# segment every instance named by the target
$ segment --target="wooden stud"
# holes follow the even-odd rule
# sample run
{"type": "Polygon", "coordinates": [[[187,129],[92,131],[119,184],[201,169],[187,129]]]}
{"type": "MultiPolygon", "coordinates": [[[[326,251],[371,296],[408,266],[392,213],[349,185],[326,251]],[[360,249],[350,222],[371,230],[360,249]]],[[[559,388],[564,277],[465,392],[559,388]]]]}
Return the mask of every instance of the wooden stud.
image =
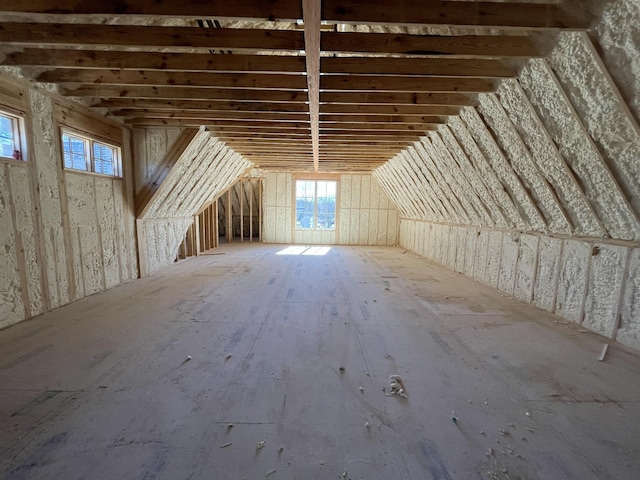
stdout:
{"type": "Polygon", "coordinates": [[[227,206],[226,210],[227,230],[227,243],[231,243],[233,239],[232,226],[233,228],[232,214],[233,210],[232,206],[231,191],[231,187],[227,191],[227,206]]]}
{"type": "Polygon", "coordinates": [[[238,194],[239,199],[240,221],[240,243],[244,242],[244,206],[243,208],[244,200],[244,180],[240,178],[239,185],[239,196],[238,194]]]}
{"type": "Polygon", "coordinates": [[[249,180],[250,191],[249,200],[249,215],[250,221],[249,232],[250,244],[253,240],[253,200],[254,190],[253,186],[254,184],[253,179],[249,180]]]}

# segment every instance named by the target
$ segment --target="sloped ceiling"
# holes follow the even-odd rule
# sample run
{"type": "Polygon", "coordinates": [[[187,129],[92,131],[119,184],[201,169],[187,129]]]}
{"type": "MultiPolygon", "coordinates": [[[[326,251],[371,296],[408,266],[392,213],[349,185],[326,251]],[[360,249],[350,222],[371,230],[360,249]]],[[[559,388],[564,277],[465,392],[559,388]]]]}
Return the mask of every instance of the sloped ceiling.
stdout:
{"type": "Polygon", "coordinates": [[[185,2],[173,0],[158,2],[154,0],[89,2],[73,0],[15,2],[4,0],[0,2],[0,37],[5,55],[1,65],[20,68],[22,74],[39,82],[58,85],[60,91],[133,126],[207,126],[217,138],[259,168],[295,171],[370,171],[399,154],[429,132],[434,132],[466,108],[478,105],[478,93],[494,92],[503,78],[514,78],[528,59],[545,56],[548,40],[560,31],[588,28],[590,20],[558,1],[521,2],[438,1],[302,0],[185,2]]]}
{"type": "Polygon", "coordinates": [[[640,237],[640,131],[634,115],[587,34],[573,32],[560,35],[548,58],[529,60],[516,78],[502,81],[496,92],[478,94],[476,107],[464,107],[461,112],[377,169],[373,175],[384,185],[405,218],[435,222],[540,232],[574,237],[607,238],[631,241],[636,246],[640,237]]]}

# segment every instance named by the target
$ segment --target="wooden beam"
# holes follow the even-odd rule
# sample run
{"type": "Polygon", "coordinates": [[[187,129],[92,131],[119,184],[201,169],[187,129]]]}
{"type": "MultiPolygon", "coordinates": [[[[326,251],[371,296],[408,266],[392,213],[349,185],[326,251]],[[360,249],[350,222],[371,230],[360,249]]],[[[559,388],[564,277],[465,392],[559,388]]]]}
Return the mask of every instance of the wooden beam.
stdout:
{"type": "Polygon", "coordinates": [[[67,24],[0,22],[0,42],[7,45],[29,45],[39,48],[54,46],[79,46],[85,48],[92,46],[115,47],[120,48],[131,47],[161,50],[174,49],[178,51],[195,48],[225,50],[263,50],[300,52],[304,48],[302,32],[283,30],[181,27],[147,26],[65,23],[67,24]]]}
{"type": "Polygon", "coordinates": [[[402,75],[479,77],[486,78],[507,78],[517,76],[517,69],[497,60],[475,59],[427,58],[349,57],[324,57],[321,61],[321,71],[325,74],[343,74],[402,75]]]}
{"type": "Polygon", "coordinates": [[[321,149],[323,146],[338,145],[343,145],[348,144],[356,147],[360,145],[388,146],[403,146],[412,145],[415,136],[411,136],[411,140],[404,138],[379,138],[375,136],[371,137],[361,136],[363,137],[355,137],[348,142],[345,142],[341,137],[335,138],[325,136],[321,138],[321,149]]]}
{"type": "Polygon", "coordinates": [[[376,125],[365,123],[332,123],[320,122],[320,131],[329,132],[332,130],[363,130],[379,132],[382,131],[409,131],[422,132],[436,129],[436,122],[432,122],[427,124],[404,124],[400,123],[396,124],[374,124],[376,125]]]}
{"type": "MultiPolygon", "coordinates": [[[[215,133],[220,132],[227,133],[231,135],[250,136],[268,135],[296,137],[308,138],[310,134],[309,126],[296,128],[270,127],[260,128],[256,128],[253,126],[220,126],[210,122],[202,122],[201,120],[200,125],[211,126],[210,130],[215,133]]],[[[160,121],[172,121],[168,119],[160,121]]]]}
{"type": "Polygon", "coordinates": [[[454,106],[442,106],[438,105],[434,106],[426,105],[382,105],[370,104],[366,105],[344,104],[321,104],[321,119],[325,116],[330,115],[334,116],[347,115],[354,115],[367,117],[372,119],[378,116],[400,115],[411,116],[435,115],[444,116],[458,115],[461,108],[454,106]]]}
{"type": "Polygon", "coordinates": [[[292,141],[301,140],[305,141],[310,139],[310,133],[306,131],[291,133],[291,130],[287,130],[283,132],[266,131],[262,130],[260,131],[247,129],[243,130],[233,129],[216,129],[214,124],[211,128],[212,133],[218,138],[223,138],[230,142],[235,139],[248,140],[252,138],[259,140],[290,140],[292,141]]]}
{"type": "Polygon", "coordinates": [[[322,52],[343,52],[389,54],[422,55],[427,56],[494,57],[518,57],[527,58],[540,56],[529,37],[524,36],[472,35],[450,36],[413,35],[403,34],[335,32],[323,32],[321,38],[322,52]]]}
{"type": "Polygon", "coordinates": [[[294,90],[268,90],[180,87],[137,86],[89,85],[84,85],[77,88],[68,88],[63,90],[64,94],[68,96],[98,97],[102,99],[118,99],[124,101],[128,99],[165,100],[198,100],[221,101],[225,100],[250,103],[255,101],[260,102],[266,101],[270,102],[303,103],[307,102],[307,93],[294,90]]]}
{"type": "MultiPolygon", "coordinates": [[[[257,132],[266,131],[276,131],[288,132],[292,134],[301,133],[303,130],[309,133],[310,127],[309,122],[274,122],[272,121],[258,122],[236,121],[231,119],[215,120],[207,118],[197,118],[193,119],[185,118],[184,119],[176,118],[176,120],[188,120],[201,121],[208,125],[214,125],[217,130],[223,129],[228,130],[246,131],[250,132],[253,131],[257,132]]],[[[174,120],[170,118],[164,119],[156,119],[161,121],[168,120],[166,121],[174,120]]],[[[153,117],[148,120],[155,120],[153,117]]]]}
{"type": "Polygon", "coordinates": [[[375,126],[379,123],[387,123],[392,124],[401,123],[405,124],[424,123],[443,123],[443,119],[438,116],[421,116],[417,115],[413,116],[393,115],[331,115],[321,114],[320,121],[321,119],[322,124],[334,122],[365,123],[375,126]]]}
{"type": "Polygon", "coordinates": [[[141,110],[135,109],[122,109],[109,112],[110,115],[121,117],[132,117],[136,116],[140,117],[157,118],[194,118],[207,119],[224,123],[225,120],[241,121],[254,123],[267,122],[308,122],[309,118],[308,113],[283,113],[261,112],[220,112],[204,110],[197,110],[145,109],[141,110]]]}
{"type": "MultiPolygon", "coordinates": [[[[349,145],[340,145],[332,146],[321,146],[321,154],[334,153],[360,153],[364,152],[371,153],[395,151],[400,151],[403,147],[392,145],[394,146],[389,146],[373,145],[369,146],[349,145]]],[[[312,150],[308,147],[285,147],[276,145],[272,147],[240,147],[234,146],[234,150],[240,153],[308,153],[312,150]]]]}
{"type": "Polygon", "coordinates": [[[259,74],[245,73],[238,74],[222,73],[147,71],[114,70],[76,69],[56,69],[41,73],[36,79],[41,82],[64,83],[98,83],[104,85],[155,85],[160,86],[171,85],[189,87],[211,87],[295,90],[304,90],[306,86],[305,78],[301,75],[259,74]]]}
{"type": "Polygon", "coordinates": [[[311,147],[303,148],[290,148],[281,146],[277,146],[270,148],[267,147],[263,148],[252,147],[238,146],[232,144],[228,144],[230,148],[233,148],[233,150],[243,155],[253,153],[297,153],[311,153],[311,147]]]}
{"type": "MultiPolygon", "coordinates": [[[[260,103],[187,101],[134,100],[128,99],[111,99],[95,103],[94,107],[107,108],[125,108],[124,116],[138,110],[143,117],[145,110],[158,111],[158,115],[162,115],[161,110],[169,112],[176,110],[180,111],[197,110],[205,111],[218,118],[255,118],[256,120],[269,118],[286,120],[305,116],[308,111],[304,104],[282,104],[260,103]]],[[[416,116],[434,115],[443,116],[456,115],[459,111],[458,107],[411,105],[380,105],[322,104],[321,109],[321,118],[325,118],[329,115],[337,117],[344,115],[370,117],[372,121],[379,121],[374,117],[379,116],[383,117],[391,115],[416,116]]],[[[115,109],[111,114],[122,116],[115,109]]]]}
{"type": "MultiPolygon", "coordinates": [[[[216,127],[218,131],[224,131],[232,133],[242,132],[247,135],[251,136],[253,132],[263,129],[256,126],[250,125],[242,127],[235,127],[225,126],[223,129],[218,122],[207,119],[185,119],[163,118],[156,118],[137,117],[125,119],[125,124],[131,125],[148,126],[156,126],[160,127],[165,126],[187,127],[192,126],[203,126],[216,127]]],[[[276,133],[283,135],[290,135],[294,136],[303,135],[310,135],[308,123],[305,127],[293,127],[290,125],[286,128],[283,123],[276,133]],[[306,133],[302,132],[306,129],[306,133]]],[[[273,128],[268,126],[265,130],[273,128]]]]}
{"type": "Polygon", "coordinates": [[[467,92],[474,93],[494,91],[496,87],[493,81],[484,79],[452,77],[377,76],[331,75],[321,77],[320,88],[324,91],[356,91],[360,90],[369,91],[423,92],[467,92]]]}
{"type": "Polygon", "coordinates": [[[320,50],[321,0],[303,0],[302,5],[304,26],[305,51],[307,71],[307,78],[312,146],[314,167],[314,171],[318,173],[319,165],[319,103],[320,79],[320,50]]]}
{"type": "Polygon", "coordinates": [[[277,73],[285,73],[300,74],[305,72],[304,57],[269,55],[236,55],[185,53],[140,52],[105,51],[60,49],[37,49],[29,48],[7,54],[1,64],[9,66],[32,66],[66,68],[144,70],[230,72],[277,73]]]}
{"type": "Polygon", "coordinates": [[[408,136],[410,134],[415,135],[416,141],[419,137],[424,135],[426,131],[435,131],[437,126],[433,125],[434,126],[425,126],[425,129],[410,131],[412,130],[367,130],[354,128],[326,129],[321,127],[320,131],[321,141],[323,136],[351,136],[366,135],[375,137],[386,136],[395,138],[398,135],[404,135],[408,136]]]}
{"type": "Polygon", "coordinates": [[[186,2],[182,0],[137,0],[133,1],[113,0],[90,1],[74,0],[57,0],[53,3],[49,0],[29,0],[29,2],[16,2],[12,0],[0,0],[0,12],[15,12],[61,14],[100,14],[121,16],[128,15],[160,16],[205,18],[216,17],[261,19],[270,21],[286,19],[293,20],[301,18],[301,7],[299,1],[291,0],[271,0],[267,2],[257,2],[253,0],[235,0],[231,3],[227,0],[214,0],[191,2],[186,2]]]}
{"type": "Polygon", "coordinates": [[[303,152],[299,153],[295,152],[281,152],[251,153],[242,154],[251,160],[253,157],[268,158],[284,159],[291,158],[297,158],[295,159],[306,158],[312,161],[313,157],[312,152],[303,152]]]}
{"type": "Polygon", "coordinates": [[[418,141],[420,136],[420,132],[390,132],[380,131],[374,134],[374,133],[367,131],[335,131],[320,131],[320,141],[322,143],[328,140],[337,140],[345,142],[356,140],[366,140],[370,141],[375,140],[383,140],[385,137],[394,141],[418,141]]]}
{"type": "Polygon", "coordinates": [[[241,138],[224,135],[225,136],[216,136],[219,140],[232,143],[239,146],[245,146],[249,147],[253,145],[259,146],[264,145],[276,145],[285,148],[294,147],[298,145],[309,149],[311,148],[311,143],[310,138],[304,139],[285,138],[277,139],[267,139],[258,137],[256,138],[251,137],[245,138],[241,138]]]}
{"type": "Polygon", "coordinates": [[[286,113],[304,113],[308,114],[308,109],[305,103],[294,103],[290,104],[282,103],[251,102],[205,101],[193,100],[195,101],[183,100],[143,100],[121,99],[108,99],[96,103],[91,106],[101,108],[151,109],[165,109],[169,110],[178,109],[184,110],[191,109],[224,112],[271,113],[275,112],[286,113]]]}
{"type": "Polygon", "coordinates": [[[363,92],[353,91],[351,92],[321,92],[321,103],[328,103],[355,104],[380,104],[403,105],[437,105],[460,106],[473,106],[477,105],[477,101],[464,94],[458,93],[440,93],[394,92],[363,92]]]}
{"type": "Polygon", "coordinates": [[[322,7],[322,20],[338,23],[381,24],[409,24],[481,27],[552,29],[563,28],[589,28],[588,20],[570,17],[558,4],[484,2],[478,1],[432,2],[425,6],[424,0],[404,0],[390,5],[388,1],[380,0],[363,1],[359,0],[324,0],[322,7]]]}

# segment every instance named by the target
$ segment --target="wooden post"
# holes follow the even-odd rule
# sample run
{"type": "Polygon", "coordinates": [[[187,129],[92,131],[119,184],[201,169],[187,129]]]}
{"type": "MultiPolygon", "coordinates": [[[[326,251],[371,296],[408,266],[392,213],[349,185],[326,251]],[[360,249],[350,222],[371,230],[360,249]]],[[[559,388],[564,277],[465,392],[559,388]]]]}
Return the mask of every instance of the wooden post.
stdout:
{"type": "Polygon", "coordinates": [[[244,240],[244,211],[243,207],[244,193],[244,181],[241,179],[239,183],[240,187],[239,192],[239,197],[240,219],[240,241],[243,242],[244,240]]]}
{"type": "Polygon", "coordinates": [[[194,216],[194,229],[195,229],[194,233],[195,255],[199,256],[201,252],[200,237],[200,216],[196,216],[195,218],[194,216]]]}
{"type": "Polygon", "coordinates": [[[233,238],[232,229],[232,207],[231,188],[229,188],[227,192],[227,207],[226,211],[227,229],[227,243],[231,243],[233,238]]]}
{"type": "Polygon", "coordinates": [[[254,182],[252,178],[249,182],[250,187],[249,190],[249,208],[250,226],[249,225],[250,240],[248,241],[252,242],[253,240],[253,206],[254,182]]]}
{"type": "Polygon", "coordinates": [[[139,272],[141,278],[147,276],[148,276],[147,257],[146,230],[144,220],[140,219],[136,219],[136,230],[138,242],[138,250],[139,272]]]}
{"type": "Polygon", "coordinates": [[[219,233],[218,212],[218,199],[216,199],[213,204],[213,208],[214,228],[215,233],[214,238],[214,247],[217,248],[219,247],[219,233]]]}
{"type": "Polygon", "coordinates": [[[259,193],[258,198],[259,220],[258,229],[259,227],[259,242],[262,243],[263,227],[262,223],[263,215],[263,202],[262,198],[263,184],[263,180],[261,177],[258,182],[258,191],[259,193]]]}
{"type": "Polygon", "coordinates": [[[215,237],[214,233],[215,229],[215,224],[213,216],[213,204],[211,204],[207,209],[207,214],[209,221],[209,241],[210,249],[216,248],[215,247],[215,237]]]}
{"type": "Polygon", "coordinates": [[[187,254],[187,248],[186,244],[187,240],[187,235],[185,235],[184,239],[180,245],[178,253],[178,258],[181,260],[186,258],[187,254]]]}
{"type": "Polygon", "coordinates": [[[206,252],[210,249],[209,236],[209,229],[210,231],[209,220],[207,215],[206,208],[202,213],[204,221],[204,230],[203,234],[204,240],[204,248],[206,252]]]}

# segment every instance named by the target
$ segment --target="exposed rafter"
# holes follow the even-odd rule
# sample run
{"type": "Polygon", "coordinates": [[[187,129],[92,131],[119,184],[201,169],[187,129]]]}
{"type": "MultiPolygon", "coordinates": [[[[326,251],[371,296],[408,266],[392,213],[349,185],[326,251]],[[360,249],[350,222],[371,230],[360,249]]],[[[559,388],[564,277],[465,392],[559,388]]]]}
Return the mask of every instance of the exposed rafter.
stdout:
{"type": "Polygon", "coordinates": [[[586,28],[586,20],[572,16],[558,0],[488,2],[465,0],[430,2],[427,9],[423,0],[407,0],[391,3],[385,0],[300,0],[179,2],[175,0],[108,0],[97,2],[74,0],[33,0],[26,2],[0,0],[0,41],[3,45],[0,65],[21,68],[24,75],[36,81],[56,84],[62,93],[88,104],[105,114],[132,126],[185,128],[205,126],[228,145],[257,164],[271,168],[308,171],[373,169],[465,110],[464,106],[478,106],[478,94],[495,91],[504,79],[513,78],[528,59],[541,56],[536,32],[586,28]]]}

